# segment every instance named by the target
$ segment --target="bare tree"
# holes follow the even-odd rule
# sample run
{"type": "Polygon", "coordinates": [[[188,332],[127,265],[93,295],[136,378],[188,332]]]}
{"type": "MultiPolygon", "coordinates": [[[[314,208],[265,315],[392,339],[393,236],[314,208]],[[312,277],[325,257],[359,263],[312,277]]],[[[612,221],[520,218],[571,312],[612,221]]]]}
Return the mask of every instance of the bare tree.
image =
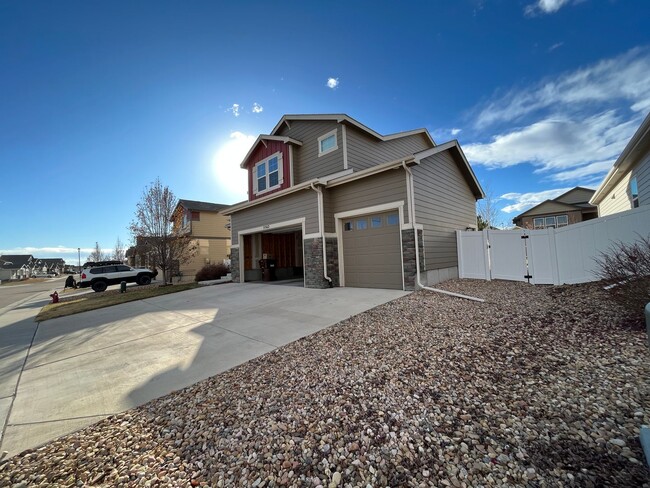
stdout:
{"type": "Polygon", "coordinates": [[[115,246],[113,252],[112,259],[117,261],[124,262],[125,258],[125,250],[124,245],[119,237],[118,237],[116,241],[115,246]]]}
{"type": "Polygon", "coordinates": [[[164,283],[171,283],[172,270],[181,264],[189,261],[196,252],[196,245],[189,235],[182,232],[182,216],[181,212],[173,213],[178,202],[174,194],[167,186],[163,186],[158,178],[144,189],[140,202],[136,206],[135,217],[130,226],[134,241],[146,243],[147,251],[152,258],[155,265],[161,269],[164,283]]]}
{"type": "Polygon", "coordinates": [[[87,261],[92,262],[105,261],[110,259],[110,255],[106,253],[103,252],[97,241],[95,247],[95,248],[90,254],[87,258],[87,261]]]}
{"type": "Polygon", "coordinates": [[[477,209],[478,217],[477,215],[478,230],[504,227],[502,222],[499,222],[500,211],[497,207],[496,203],[498,199],[495,195],[489,184],[484,184],[483,187],[485,196],[477,205],[477,209]]]}

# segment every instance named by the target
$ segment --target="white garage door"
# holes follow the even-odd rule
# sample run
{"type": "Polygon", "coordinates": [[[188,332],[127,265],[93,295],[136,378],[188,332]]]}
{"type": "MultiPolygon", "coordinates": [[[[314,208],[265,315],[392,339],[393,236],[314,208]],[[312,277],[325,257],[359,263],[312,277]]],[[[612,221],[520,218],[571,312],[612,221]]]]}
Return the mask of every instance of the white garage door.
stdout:
{"type": "Polygon", "coordinates": [[[401,247],[399,217],[397,211],[392,211],[344,219],[342,223],[343,227],[343,254],[345,286],[374,288],[397,289],[403,289],[401,247]]]}

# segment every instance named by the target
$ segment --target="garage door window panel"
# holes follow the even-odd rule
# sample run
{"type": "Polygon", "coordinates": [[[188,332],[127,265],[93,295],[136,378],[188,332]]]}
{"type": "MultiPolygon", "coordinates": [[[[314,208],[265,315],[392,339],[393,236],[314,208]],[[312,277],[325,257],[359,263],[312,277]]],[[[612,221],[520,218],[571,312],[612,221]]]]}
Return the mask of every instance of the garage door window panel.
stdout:
{"type": "Polygon", "coordinates": [[[368,224],[367,219],[363,218],[365,219],[358,219],[356,222],[356,226],[357,230],[366,230],[368,226],[368,224]]]}

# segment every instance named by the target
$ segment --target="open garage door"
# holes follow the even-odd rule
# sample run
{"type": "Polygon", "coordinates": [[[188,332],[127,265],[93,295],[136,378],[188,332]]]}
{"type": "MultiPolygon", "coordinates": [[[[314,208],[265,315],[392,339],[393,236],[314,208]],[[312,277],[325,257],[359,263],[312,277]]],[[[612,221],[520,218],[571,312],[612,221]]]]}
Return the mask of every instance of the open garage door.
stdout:
{"type": "Polygon", "coordinates": [[[342,220],[342,233],[343,255],[345,286],[356,287],[395,289],[403,289],[402,259],[399,218],[397,211],[387,212],[348,218],[342,220]]]}

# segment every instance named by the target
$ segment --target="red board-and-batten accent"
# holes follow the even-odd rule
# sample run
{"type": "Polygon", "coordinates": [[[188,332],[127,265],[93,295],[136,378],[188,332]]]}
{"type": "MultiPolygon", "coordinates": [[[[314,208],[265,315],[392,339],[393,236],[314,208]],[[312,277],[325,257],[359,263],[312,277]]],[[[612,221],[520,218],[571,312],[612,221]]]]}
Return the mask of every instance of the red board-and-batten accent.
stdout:
{"type": "Polygon", "coordinates": [[[281,141],[265,140],[258,143],[257,147],[247,160],[246,165],[248,172],[248,189],[249,201],[265,197],[278,191],[286,189],[290,187],[291,176],[290,171],[291,171],[289,158],[290,154],[289,145],[281,141]],[[278,152],[282,152],[282,168],[283,180],[280,186],[273,190],[266,192],[258,197],[254,194],[253,187],[254,170],[255,164],[272,155],[278,152]]]}

